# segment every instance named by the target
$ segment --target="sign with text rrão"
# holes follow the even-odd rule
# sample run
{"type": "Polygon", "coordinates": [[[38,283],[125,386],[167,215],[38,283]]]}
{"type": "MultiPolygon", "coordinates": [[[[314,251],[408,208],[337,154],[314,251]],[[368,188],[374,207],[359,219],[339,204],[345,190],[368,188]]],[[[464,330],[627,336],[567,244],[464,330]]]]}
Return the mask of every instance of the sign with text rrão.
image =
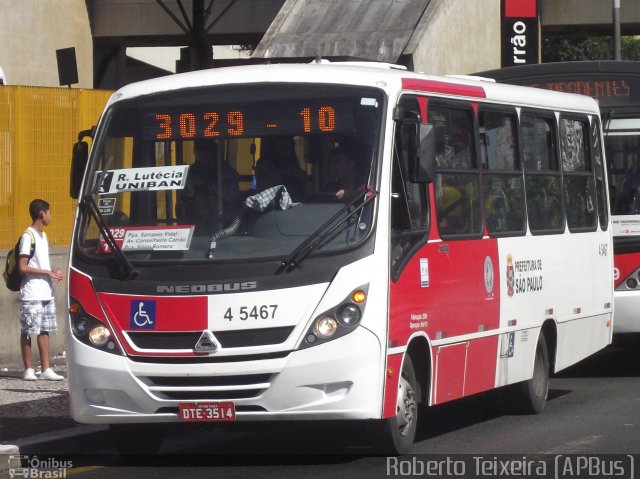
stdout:
{"type": "Polygon", "coordinates": [[[537,9],[537,0],[502,0],[501,9],[501,50],[501,66],[506,67],[539,63],[539,23],[537,9]]]}

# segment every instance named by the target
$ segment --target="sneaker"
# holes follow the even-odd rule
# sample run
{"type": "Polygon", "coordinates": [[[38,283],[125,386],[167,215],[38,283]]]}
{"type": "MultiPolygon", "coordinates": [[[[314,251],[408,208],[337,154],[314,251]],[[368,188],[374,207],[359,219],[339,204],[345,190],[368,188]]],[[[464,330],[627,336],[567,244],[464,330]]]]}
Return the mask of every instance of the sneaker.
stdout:
{"type": "Polygon", "coordinates": [[[63,376],[57,374],[50,368],[48,368],[42,372],[40,377],[43,379],[53,381],[59,381],[64,379],[63,376]]]}
{"type": "Polygon", "coordinates": [[[23,380],[28,381],[36,381],[37,379],[35,372],[33,368],[28,368],[24,371],[23,376],[23,380]]]}

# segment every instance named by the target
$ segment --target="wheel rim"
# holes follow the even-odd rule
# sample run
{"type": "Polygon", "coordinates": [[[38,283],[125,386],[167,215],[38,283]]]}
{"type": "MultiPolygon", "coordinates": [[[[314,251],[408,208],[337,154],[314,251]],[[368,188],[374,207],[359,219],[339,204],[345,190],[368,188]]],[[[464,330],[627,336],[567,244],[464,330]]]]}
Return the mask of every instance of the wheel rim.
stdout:
{"type": "Polygon", "coordinates": [[[400,376],[399,383],[399,389],[397,399],[397,413],[396,417],[400,434],[404,437],[411,429],[415,421],[417,413],[417,405],[415,392],[411,385],[404,376],[404,370],[402,375],[400,376]]]}

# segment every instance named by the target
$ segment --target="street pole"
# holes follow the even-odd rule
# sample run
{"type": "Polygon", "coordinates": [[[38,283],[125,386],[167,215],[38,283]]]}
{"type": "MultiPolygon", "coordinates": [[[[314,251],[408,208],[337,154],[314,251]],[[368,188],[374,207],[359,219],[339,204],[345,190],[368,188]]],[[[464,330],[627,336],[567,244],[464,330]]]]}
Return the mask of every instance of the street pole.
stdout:
{"type": "Polygon", "coordinates": [[[620,0],[613,0],[613,13],[614,35],[614,60],[621,60],[621,48],[620,25],[620,0]]]}
{"type": "Polygon", "coordinates": [[[191,47],[191,70],[199,70],[213,67],[213,57],[211,45],[207,36],[205,25],[205,11],[204,0],[193,0],[192,7],[192,15],[193,29],[191,33],[191,39],[192,43],[191,47]]]}

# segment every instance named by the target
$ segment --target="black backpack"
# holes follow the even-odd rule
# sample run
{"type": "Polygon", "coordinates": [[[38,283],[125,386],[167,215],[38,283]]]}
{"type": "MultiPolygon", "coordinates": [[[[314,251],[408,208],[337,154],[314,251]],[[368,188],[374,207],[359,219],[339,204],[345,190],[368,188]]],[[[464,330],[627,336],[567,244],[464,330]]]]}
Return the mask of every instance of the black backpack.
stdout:
{"type": "MultiPolygon", "coordinates": [[[[21,275],[18,267],[19,261],[20,239],[19,239],[15,246],[7,253],[7,257],[3,274],[4,281],[8,289],[12,291],[19,291],[21,284],[21,275]]],[[[35,251],[35,237],[32,232],[33,231],[27,229],[25,232],[31,236],[31,245],[29,259],[33,258],[35,251]]]]}

